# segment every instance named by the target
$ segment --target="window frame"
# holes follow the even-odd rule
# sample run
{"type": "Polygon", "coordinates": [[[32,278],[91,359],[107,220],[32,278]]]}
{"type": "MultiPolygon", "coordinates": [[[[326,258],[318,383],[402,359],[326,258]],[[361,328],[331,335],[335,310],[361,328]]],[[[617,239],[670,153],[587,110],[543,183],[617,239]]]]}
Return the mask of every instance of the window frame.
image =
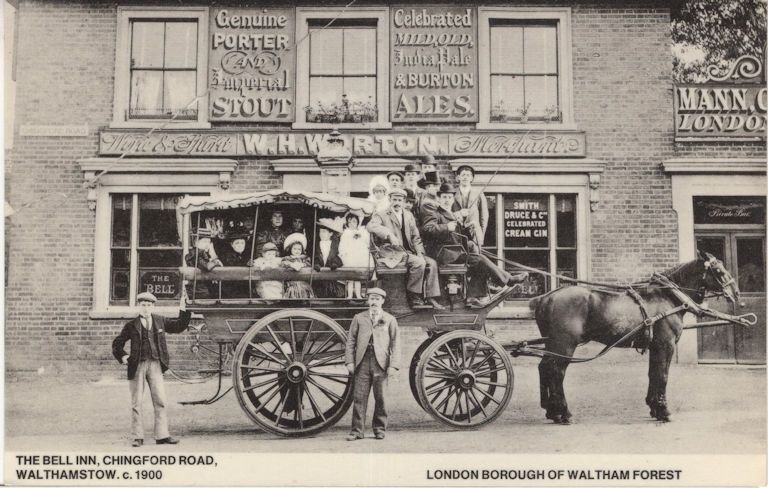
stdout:
{"type": "Polygon", "coordinates": [[[314,8],[296,8],[296,37],[297,41],[296,66],[296,120],[293,124],[293,129],[357,128],[376,129],[391,128],[389,104],[389,28],[390,16],[388,7],[361,7],[352,9],[320,7],[314,8]],[[333,19],[356,20],[376,20],[376,104],[378,108],[378,121],[357,123],[314,123],[306,122],[306,115],[303,108],[309,104],[309,70],[310,42],[300,42],[309,35],[309,22],[316,20],[329,22],[333,19]]]}
{"type": "Polygon", "coordinates": [[[576,130],[573,111],[572,43],[571,36],[571,7],[549,8],[521,7],[497,8],[478,7],[478,44],[479,100],[479,121],[476,127],[480,129],[501,130],[535,130],[539,129],[576,130]],[[558,87],[558,98],[560,102],[561,120],[547,123],[507,123],[490,121],[491,109],[491,54],[490,50],[491,24],[493,20],[528,21],[555,21],[557,25],[557,49],[559,86],[558,87]]]}
{"type": "Polygon", "coordinates": [[[209,9],[205,7],[192,7],[173,9],[158,7],[120,7],[117,13],[117,41],[115,57],[115,79],[113,113],[113,118],[110,128],[148,128],[165,126],[176,129],[194,129],[211,128],[208,119],[208,97],[207,88],[209,9]],[[125,115],[130,107],[130,89],[131,73],[130,64],[131,42],[131,20],[161,20],[165,19],[196,19],[198,26],[196,91],[199,94],[197,120],[143,119],[132,119],[126,120],[125,115]]]}

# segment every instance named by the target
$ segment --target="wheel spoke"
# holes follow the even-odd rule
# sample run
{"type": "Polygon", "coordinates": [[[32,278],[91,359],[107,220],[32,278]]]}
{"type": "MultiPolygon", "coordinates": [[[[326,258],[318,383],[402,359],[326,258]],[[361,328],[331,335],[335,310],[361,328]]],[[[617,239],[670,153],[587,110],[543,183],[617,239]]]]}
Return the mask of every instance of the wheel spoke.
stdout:
{"type": "Polygon", "coordinates": [[[248,373],[243,375],[243,378],[252,378],[256,377],[261,376],[276,374],[276,372],[272,371],[266,371],[268,372],[248,373]]]}
{"type": "Polygon", "coordinates": [[[455,378],[455,376],[453,375],[448,375],[442,374],[444,375],[436,374],[424,374],[423,376],[426,378],[438,378],[446,380],[451,380],[455,378]]]}
{"type": "Polygon", "coordinates": [[[469,404],[469,396],[468,391],[464,391],[465,402],[467,410],[467,423],[471,424],[472,414],[471,415],[471,410],[469,404]]]}
{"type": "Polygon", "coordinates": [[[473,371],[477,372],[479,368],[480,368],[490,359],[494,356],[493,351],[490,351],[490,354],[486,355],[484,359],[479,363],[472,368],[473,371]]]}
{"type": "Polygon", "coordinates": [[[478,391],[479,392],[483,395],[490,400],[494,402],[498,405],[502,404],[492,396],[487,393],[484,391],[474,386],[473,385],[473,389],[478,391]]]}
{"type": "Polygon", "coordinates": [[[504,388],[508,388],[506,383],[488,382],[479,380],[476,380],[475,383],[480,384],[498,387],[504,388]]]}
{"type": "Polygon", "coordinates": [[[463,336],[461,339],[461,351],[462,367],[466,367],[466,361],[464,345],[465,345],[464,340],[465,340],[463,336]]]}
{"type": "MultiPolygon", "coordinates": [[[[283,356],[286,359],[287,363],[291,363],[292,360],[283,349],[283,344],[279,341],[274,332],[268,324],[265,328],[266,328],[271,338],[273,343],[283,356]]],[[[296,352],[293,349],[292,354],[296,352]]]]}
{"type": "Polygon", "coordinates": [[[447,365],[443,363],[438,361],[436,358],[433,357],[429,359],[427,364],[435,364],[439,369],[452,373],[455,371],[447,365]]]}
{"type": "Polygon", "coordinates": [[[282,419],[282,415],[284,411],[285,406],[287,402],[288,394],[284,394],[286,395],[282,396],[278,404],[279,407],[280,405],[280,410],[275,420],[275,425],[279,427],[280,420],[282,419]]]}
{"type": "Polygon", "coordinates": [[[312,378],[308,376],[307,380],[315,386],[328,397],[337,401],[341,401],[343,399],[332,391],[317,382],[312,378]]]}
{"type": "Polygon", "coordinates": [[[324,421],[322,422],[326,422],[326,419],[320,408],[313,397],[309,388],[307,384],[306,393],[309,400],[311,406],[316,415],[320,416],[320,418],[324,421]]]}
{"type": "Polygon", "coordinates": [[[454,407],[451,414],[451,418],[455,418],[455,414],[458,406],[459,406],[461,398],[461,394],[462,390],[457,389],[456,400],[454,407]]]}
{"type": "Polygon", "coordinates": [[[295,390],[297,391],[296,395],[298,398],[298,404],[296,410],[298,413],[299,426],[302,431],[304,427],[303,420],[303,388],[299,385],[295,385],[295,390]]]}
{"type": "Polygon", "coordinates": [[[254,389],[265,385],[271,383],[278,381],[279,379],[280,378],[276,377],[253,385],[248,385],[250,386],[243,388],[243,391],[249,391],[254,389]]]}
{"type": "Polygon", "coordinates": [[[348,376],[344,375],[332,375],[328,376],[314,372],[311,373],[312,376],[320,376],[330,381],[333,381],[340,384],[346,385],[348,381],[343,381],[338,377],[348,378],[348,376]]]}
{"type": "Polygon", "coordinates": [[[241,368],[260,371],[271,372],[279,373],[283,371],[282,369],[263,368],[258,366],[253,366],[245,364],[240,364],[239,367],[241,368]]]}
{"type": "Polygon", "coordinates": [[[489,375],[493,373],[506,370],[505,366],[502,363],[502,366],[487,370],[480,371],[476,371],[477,376],[482,376],[489,375]]]}
{"type": "Polygon", "coordinates": [[[298,352],[297,350],[296,343],[295,330],[293,317],[289,317],[289,323],[291,342],[291,347],[292,353],[296,356],[298,352]]]}
{"type": "Polygon", "coordinates": [[[452,364],[453,364],[456,369],[460,369],[458,365],[458,363],[450,348],[449,344],[445,343],[442,347],[447,351],[452,364]]]}
{"type": "Polygon", "coordinates": [[[263,349],[261,345],[257,343],[251,342],[249,342],[249,345],[255,348],[260,352],[266,356],[266,357],[275,362],[282,365],[285,365],[285,363],[267,351],[263,349]]]}
{"type": "MultiPolygon", "coordinates": [[[[450,399],[451,395],[451,390],[449,387],[446,398],[442,400],[440,404],[438,404],[435,408],[435,410],[439,410],[441,406],[445,405],[445,410],[443,411],[444,415],[447,408],[447,401],[450,399]]],[[[450,387],[455,387],[451,383],[450,387]]]]}
{"type": "MultiPolygon", "coordinates": [[[[442,386],[429,392],[428,394],[433,394],[441,391],[452,386],[453,386],[452,382],[442,386]]],[[[442,382],[438,382],[434,383],[428,387],[427,386],[426,391],[442,382]]]]}
{"type": "Polygon", "coordinates": [[[472,400],[473,404],[477,406],[486,418],[488,418],[488,415],[481,403],[478,401],[473,391],[471,389],[469,392],[469,396],[472,400]]]}
{"type": "Polygon", "coordinates": [[[467,368],[471,368],[479,348],[479,339],[475,339],[475,346],[473,350],[472,354],[467,365],[466,366],[467,368]]]}
{"type": "Polygon", "coordinates": [[[335,335],[332,330],[331,332],[330,330],[330,335],[321,345],[317,350],[311,353],[309,357],[303,361],[307,364],[314,358],[316,354],[322,351],[322,350],[335,335]]]}
{"type": "MultiPolygon", "coordinates": [[[[261,407],[257,410],[257,412],[260,410],[265,408],[266,406],[274,397],[280,391],[279,387],[274,390],[274,391],[265,401],[261,402],[260,403],[261,407]]],[[[277,386],[279,386],[279,384],[275,384],[263,392],[263,394],[265,394],[270,391],[277,386]]]]}
{"type": "Polygon", "coordinates": [[[315,342],[313,338],[311,344],[309,342],[310,337],[312,328],[314,324],[314,320],[311,320],[304,337],[303,347],[301,352],[302,356],[302,361],[305,356],[315,342]]]}
{"type": "Polygon", "coordinates": [[[310,365],[309,365],[308,361],[306,364],[311,368],[325,365],[330,362],[344,356],[345,352],[343,351],[337,354],[323,359],[314,364],[310,365]]]}

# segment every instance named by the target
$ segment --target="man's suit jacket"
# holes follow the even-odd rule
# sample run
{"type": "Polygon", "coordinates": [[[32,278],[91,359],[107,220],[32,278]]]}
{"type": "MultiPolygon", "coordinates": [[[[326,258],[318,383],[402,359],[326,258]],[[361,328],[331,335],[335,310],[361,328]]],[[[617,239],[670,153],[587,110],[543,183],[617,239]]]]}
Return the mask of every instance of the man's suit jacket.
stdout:
{"type": "Polygon", "coordinates": [[[489,212],[487,200],[483,192],[475,187],[471,187],[470,192],[465,196],[461,193],[460,189],[457,189],[453,209],[455,211],[467,208],[471,211],[470,215],[461,223],[471,230],[472,237],[479,246],[482,246],[489,221],[489,212]]]}
{"type": "MultiPolygon", "coordinates": [[[[466,246],[467,242],[462,242],[462,239],[456,234],[462,232],[459,224],[453,232],[449,231],[448,226],[449,222],[458,222],[453,214],[439,206],[423,215],[423,223],[422,228],[424,232],[424,238],[427,255],[436,259],[442,247],[449,245],[461,245],[466,246]]],[[[439,262],[439,264],[450,264],[452,263],[439,262]]]]}
{"type": "MultiPolygon", "coordinates": [[[[395,236],[401,244],[405,243],[400,226],[393,210],[390,208],[385,211],[375,213],[366,227],[368,231],[375,237],[377,246],[379,246],[389,241],[389,236],[395,236]]],[[[424,255],[425,251],[419,231],[414,216],[408,210],[403,210],[402,212],[407,240],[415,254],[424,255]]]]}
{"type": "Polygon", "coordinates": [[[376,325],[372,324],[369,310],[355,315],[347,335],[345,354],[345,364],[354,364],[356,368],[363,359],[372,334],[376,359],[380,367],[385,370],[390,367],[399,369],[401,351],[400,346],[398,323],[395,317],[382,310],[380,314],[376,325]]]}
{"type": "MultiPolygon", "coordinates": [[[[130,340],[130,349],[127,372],[129,381],[134,379],[139,362],[146,358],[141,358],[141,336],[147,332],[138,316],[125,324],[121,332],[114,340],[112,344],[113,355],[119,363],[125,355],[124,345],[130,340]]],[[[181,311],[177,319],[167,318],[161,315],[151,314],[153,326],[150,332],[154,332],[160,358],[161,369],[164,373],[169,367],[169,358],[167,345],[165,337],[166,333],[180,333],[187,329],[191,316],[191,312],[181,311]]]]}
{"type": "Polygon", "coordinates": [[[331,244],[329,254],[324,263],[323,261],[323,257],[320,245],[321,240],[317,239],[313,258],[313,267],[316,271],[320,271],[321,267],[327,267],[333,270],[343,266],[343,262],[339,256],[339,239],[335,236],[330,240],[331,244]]]}

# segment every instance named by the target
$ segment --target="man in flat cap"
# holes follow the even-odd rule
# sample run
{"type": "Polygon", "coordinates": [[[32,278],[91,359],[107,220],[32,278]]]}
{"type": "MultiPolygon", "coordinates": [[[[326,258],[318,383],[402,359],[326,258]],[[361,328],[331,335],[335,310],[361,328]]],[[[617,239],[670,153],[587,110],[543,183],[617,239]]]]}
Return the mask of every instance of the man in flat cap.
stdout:
{"type": "Polygon", "coordinates": [[[144,292],[137,296],[139,315],[125,324],[121,332],[114,340],[112,344],[113,355],[121,364],[126,365],[130,390],[132,415],[131,430],[133,438],[132,447],[142,447],[144,440],[144,427],[142,413],[142,404],[146,385],[148,384],[154,410],[154,436],[157,444],[178,444],[178,440],[169,435],[167,414],[165,410],[166,398],[164,387],[163,374],[169,367],[169,356],[165,337],[166,333],[180,333],[187,329],[192,314],[186,310],[185,296],[181,298],[179,318],[173,319],[152,313],[157,299],[152,293],[144,292]],[[130,353],[125,353],[124,346],[130,340],[130,353]]]}
{"type": "Polygon", "coordinates": [[[346,440],[352,441],[364,438],[365,414],[371,389],[373,389],[375,404],[372,426],[375,438],[379,440],[384,439],[387,425],[386,401],[388,381],[388,377],[395,375],[399,367],[400,357],[400,346],[398,324],[396,318],[381,309],[386,297],[386,292],[379,288],[370,288],[367,292],[369,310],[355,315],[348,332],[345,353],[345,363],[350,374],[354,374],[354,401],[351,431],[346,440]]]}
{"type": "Polygon", "coordinates": [[[403,189],[394,189],[389,192],[390,206],[384,211],[375,212],[367,226],[368,232],[374,236],[377,246],[381,246],[388,243],[394,246],[401,246],[406,251],[402,258],[402,262],[407,269],[408,277],[406,286],[409,302],[412,307],[424,306],[424,296],[433,308],[440,309],[445,308],[437,302],[436,298],[441,296],[437,266],[434,260],[426,255],[417,224],[412,213],[404,209],[406,193],[403,189]]]}

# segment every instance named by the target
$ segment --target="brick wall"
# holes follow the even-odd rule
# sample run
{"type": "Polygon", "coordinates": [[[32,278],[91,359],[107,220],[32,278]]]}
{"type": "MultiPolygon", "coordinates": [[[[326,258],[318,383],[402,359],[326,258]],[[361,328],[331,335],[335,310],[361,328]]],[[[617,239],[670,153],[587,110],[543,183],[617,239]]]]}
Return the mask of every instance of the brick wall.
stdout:
{"type": "MultiPolygon", "coordinates": [[[[18,137],[6,156],[7,198],[18,212],[7,220],[8,284],[6,291],[6,366],[9,371],[39,371],[70,374],[77,370],[78,377],[124,374],[111,357],[109,345],[124,320],[89,320],[92,303],[95,214],[88,209],[82,171],[75,161],[97,155],[97,132],[108,125],[112,117],[116,9],[113,2],[60,2],[48,1],[20,1],[18,20],[16,124],[88,125],[91,136],[78,138],[18,137]]],[[[668,10],[644,7],[652,2],[638,2],[639,7],[606,7],[593,3],[572,3],[573,69],[575,116],[579,128],[587,132],[588,156],[606,162],[599,208],[590,214],[592,279],[618,281],[638,279],[677,262],[677,240],[670,181],[659,166],[664,159],[691,155],[713,157],[766,154],[760,144],[673,145],[671,64],[668,10]]],[[[242,159],[232,179],[232,192],[280,187],[280,178],[265,160],[242,159]]],[[[197,370],[211,361],[197,361],[189,351],[194,339],[190,334],[171,339],[171,352],[176,370],[197,370]]]]}

